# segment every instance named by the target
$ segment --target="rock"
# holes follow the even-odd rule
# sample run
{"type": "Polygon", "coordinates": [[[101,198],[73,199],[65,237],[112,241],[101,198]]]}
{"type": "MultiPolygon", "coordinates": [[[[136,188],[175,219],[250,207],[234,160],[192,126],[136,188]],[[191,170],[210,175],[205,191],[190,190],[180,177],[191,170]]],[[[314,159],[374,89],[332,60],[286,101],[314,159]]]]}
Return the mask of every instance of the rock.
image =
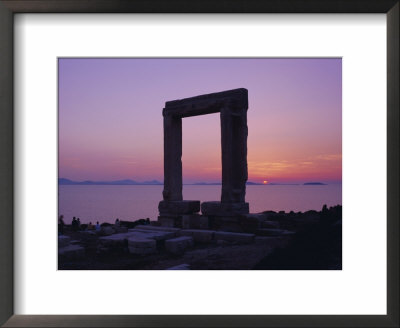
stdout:
{"type": "Polygon", "coordinates": [[[83,247],[76,245],[67,245],[67,246],[60,248],[59,247],[58,254],[61,256],[68,257],[66,258],[76,259],[84,257],[85,253],[85,249],[83,247]]]}
{"type": "Polygon", "coordinates": [[[58,247],[61,248],[66,246],[70,243],[71,239],[70,237],[62,235],[61,235],[59,236],[58,237],[58,247]]]}
{"type": "Polygon", "coordinates": [[[264,236],[274,236],[289,235],[294,233],[294,232],[286,230],[280,229],[268,229],[262,228],[264,229],[258,229],[256,232],[257,235],[264,236]]]}
{"type": "Polygon", "coordinates": [[[220,240],[222,239],[218,240],[217,241],[217,245],[222,246],[226,246],[231,244],[227,241],[225,240],[220,240]]]}
{"type": "Polygon", "coordinates": [[[249,232],[253,233],[259,228],[261,223],[264,218],[264,214],[245,214],[240,217],[240,224],[244,232],[249,232]]]}
{"type": "Polygon", "coordinates": [[[125,226],[114,226],[115,233],[124,233],[128,232],[128,228],[125,226]]]}
{"type": "Polygon", "coordinates": [[[257,236],[255,238],[255,244],[258,245],[265,245],[270,244],[272,238],[271,237],[257,236]]]}
{"type": "Polygon", "coordinates": [[[215,231],[209,230],[198,230],[192,229],[190,230],[181,230],[180,233],[181,236],[191,236],[195,242],[202,243],[209,243],[213,241],[213,239],[215,231]]]}
{"type": "Polygon", "coordinates": [[[190,270],[190,268],[189,264],[181,264],[176,266],[175,266],[165,269],[168,270],[190,270]]]}
{"type": "Polygon", "coordinates": [[[155,248],[156,246],[156,241],[153,239],[147,239],[139,237],[131,237],[129,238],[128,239],[128,245],[129,247],[146,248],[155,248]]]}
{"type": "Polygon", "coordinates": [[[138,236],[140,237],[132,237],[128,238],[128,248],[130,253],[140,255],[144,255],[153,254],[157,252],[156,245],[156,241],[152,239],[148,239],[138,236]]]}
{"type": "Polygon", "coordinates": [[[96,232],[94,231],[86,230],[84,231],[77,231],[80,233],[90,235],[96,235],[96,232]]]}
{"type": "Polygon", "coordinates": [[[211,216],[209,217],[210,227],[211,229],[220,231],[237,232],[244,232],[242,227],[240,223],[240,216],[211,216]]]}
{"type": "Polygon", "coordinates": [[[114,234],[115,232],[115,230],[110,226],[105,226],[101,227],[101,229],[100,234],[104,236],[108,236],[114,234]]]}
{"type": "Polygon", "coordinates": [[[209,202],[203,202],[201,205],[201,211],[203,215],[220,216],[236,216],[241,214],[245,214],[249,213],[249,204],[245,202],[235,203],[226,203],[215,201],[211,201],[209,202]]]}
{"type": "Polygon", "coordinates": [[[159,207],[160,216],[165,215],[176,215],[191,214],[196,213],[200,211],[200,201],[194,200],[171,201],[167,201],[163,200],[165,201],[160,201],[159,205],[158,209],[159,207]]]}
{"type": "Polygon", "coordinates": [[[209,221],[207,216],[205,216],[197,214],[194,214],[190,215],[183,215],[182,218],[182,228],[185,229],[200,229],[204,230],[209,228],[209,221]]]}
{"type": "Polygon", "coordinates": [[[175,255],[178,255],[183,254],[186,249],[187,248],[193,246],[193,237],[184,236],[183,237],[179,237],[172,239],[167,240],[165,243],[166,250],[171,253],[175,255]]]}
{"type": "Polygon", "coordinates": [[[176,237],[176,233],[175,232],[163,231],[156,231],[144,230],[136,229],[134,229],[139,231],[137,232],[143,232],[141,233],[147,234],[147,238],[151,238],[158,241],[159,240],[167,240],[176,237]]]}
{"type": "Polygon", "coordinates": [[[270,228],[274,229],[279,228],[279,222],[275,221],[263,220],[260,224],[260,228],[270,228]]]}
{"type": "Polygon", "coordinates": [[[180,224],[178,223],[181,219],[181,217],[179,216],[174,217],[168,216],[159,216],[158,219],[158,221],[162,227],[172,227],[170,228],[176,227],[180,224]]]}
{"type": "Polygon", "coordinates": [[[286,236],[275,236],[271,237],[261,236],[256,236],[255,239],[255,243],[258,245],[267,245],[272,248],[279,248],[286,247],[290,241],[290,236],[288,235],[286,236]]]}
{"type": "Polygon", "coordinates": [[[139,231],[136,231],[132,232],[116,234],[115,234],[108,236],[100,237],[98,242],[104,246],[110,247],[123,246],[127,244],[127,240],[130,238],[143,238],[141,239],[149,238],[153,237],[153,234],[139,231]]]}
{"type": "Polygon", "coordinates": [[[156,232],[162,231],[167,232],[173,232],[177,234],[181,229],[177,228],[168,227],[164,227],[148,225],[144,225],[142,226],[138,226],[134,229],[129,229],[129,232],[133,232],[139,230],[146,230],[156,232]]]}
{"type": "Polygon", "coordinates": [[[216,233],[215,231],[214,239],[218,241],[219,240],[224,240],[230,242],[234,242],[242,244],[245,244],[254,242],[254,240],[255,234],[239,233],[225,232],[221,231],[217,231],[216,233]]]}
{"type": "Polygon", "coordinates": [[[99,243],[103,245],[109,247],[122,246],[126,244],[126,240],[128,239],[129,235],[129,233],[125,233],[121,234],[116,234],[104,237],[100,237],[99,239],[99,243]]]}
{"type": "Polygon", "coordinates": [[[132,254],[141,255],[148,255],[153,254],[157,252],[157,249],[155,248],[147,248],[135,247],[129,246],[128,248],[130,253],[132,254]]]}

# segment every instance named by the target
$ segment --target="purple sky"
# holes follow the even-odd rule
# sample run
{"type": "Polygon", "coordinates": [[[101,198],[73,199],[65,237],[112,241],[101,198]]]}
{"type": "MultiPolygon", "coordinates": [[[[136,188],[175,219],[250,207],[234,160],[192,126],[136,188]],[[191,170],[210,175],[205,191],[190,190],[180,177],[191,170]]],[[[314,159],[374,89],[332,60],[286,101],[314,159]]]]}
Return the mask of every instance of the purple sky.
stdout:
{"type": "MultiPolygon", "coordinates": [[[[163,181],[163,129],[162,110],[166,101],[238,88],[247,88],[249,95],[248,124],[248,163],[249,181],[298,182],[317,181],[324,182],[341,181],[342,125],[342,76],[341,59],[105,59],[80,59],[66,58],[59,60],[59,177],[75,180],[111,180],[128,178],[140,181],[155,179],[163,181]]],[[[186,183],[202,181],[208,182],[221,181],[220,127],[218,114],[187,118],[183,119],[183,178],[186,183]]]]}

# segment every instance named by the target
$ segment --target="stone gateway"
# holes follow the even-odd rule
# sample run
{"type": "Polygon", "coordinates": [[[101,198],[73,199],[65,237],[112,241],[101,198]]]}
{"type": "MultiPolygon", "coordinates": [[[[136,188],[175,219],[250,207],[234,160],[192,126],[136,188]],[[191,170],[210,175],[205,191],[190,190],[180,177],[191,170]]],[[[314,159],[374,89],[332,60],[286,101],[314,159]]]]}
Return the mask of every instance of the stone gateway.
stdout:
{"type": "Polygon", "coordinates": [[[163,199],[159,204],[159,220],[162,226],[181,227],[183,217],[189,214],[196,215],[201,209],[203,216],[206,215],[209,219],[211,227],[218,228],[222,221],[233,222],[237,216],[249,213],[249,207],[245,200],[247,173],[247,140],[248,132],[247,123],[248,93],[247,89],[241,88],[232,90],[166,102],[163,112],[164,128],[164,180],[163,199]],[[182,193],[182,122],[183,118],[220,112],[221,136],[222,171],[222,188],[220,201],[203,202],[200,207],[200,201],[192,200],[183,200],[182,193]]]}

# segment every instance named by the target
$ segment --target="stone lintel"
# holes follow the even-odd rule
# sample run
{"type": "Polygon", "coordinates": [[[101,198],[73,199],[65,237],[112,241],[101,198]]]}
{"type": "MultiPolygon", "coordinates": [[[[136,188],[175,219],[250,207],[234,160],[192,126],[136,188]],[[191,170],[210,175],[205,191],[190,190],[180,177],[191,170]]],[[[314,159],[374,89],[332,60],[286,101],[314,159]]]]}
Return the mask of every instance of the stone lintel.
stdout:
{"type": "Polygon", "coordinates": [[[160,201],[158,208],[160,213],[160,216],[165,215],[175,215],[192,214],[196,213],[200,211],[200,201],[194,200],[171,201],[167,201],[163,200],[164,201],[160,201]]]}
{"type": "Polygon", "coordinates": [[[249,213],[249,204],[245,202],[235,203],[227,203],[215,201],[211,201],[209,202],[203,202],[201,205],[201,211],[203,215],[216,216],[235,216],[249,213]]]}
{"type": "Polygon", "coordinates": [[[224,108],[229,108],[233,110],[247,110],[248,106],[248,89],[240,88],[221,92],[202,95],[194,97],[170,101],[166,102],[165,107],[163,110],[163,115],[165,116],[169,115],[175,117],[187,117],[207,114],[220,112],[224,108]]]}

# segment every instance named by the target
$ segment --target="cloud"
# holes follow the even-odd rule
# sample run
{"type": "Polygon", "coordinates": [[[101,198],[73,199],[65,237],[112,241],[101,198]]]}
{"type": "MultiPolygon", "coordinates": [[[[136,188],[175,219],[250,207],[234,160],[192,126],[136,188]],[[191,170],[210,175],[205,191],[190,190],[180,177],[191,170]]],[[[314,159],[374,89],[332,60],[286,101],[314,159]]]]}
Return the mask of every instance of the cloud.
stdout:
{"type": "Polygon", "coordinates": [[[342,154],[321,154],[316,156],[315,159],[329,161],[334,161],[341,160],[342,158],[342,154]]]}

